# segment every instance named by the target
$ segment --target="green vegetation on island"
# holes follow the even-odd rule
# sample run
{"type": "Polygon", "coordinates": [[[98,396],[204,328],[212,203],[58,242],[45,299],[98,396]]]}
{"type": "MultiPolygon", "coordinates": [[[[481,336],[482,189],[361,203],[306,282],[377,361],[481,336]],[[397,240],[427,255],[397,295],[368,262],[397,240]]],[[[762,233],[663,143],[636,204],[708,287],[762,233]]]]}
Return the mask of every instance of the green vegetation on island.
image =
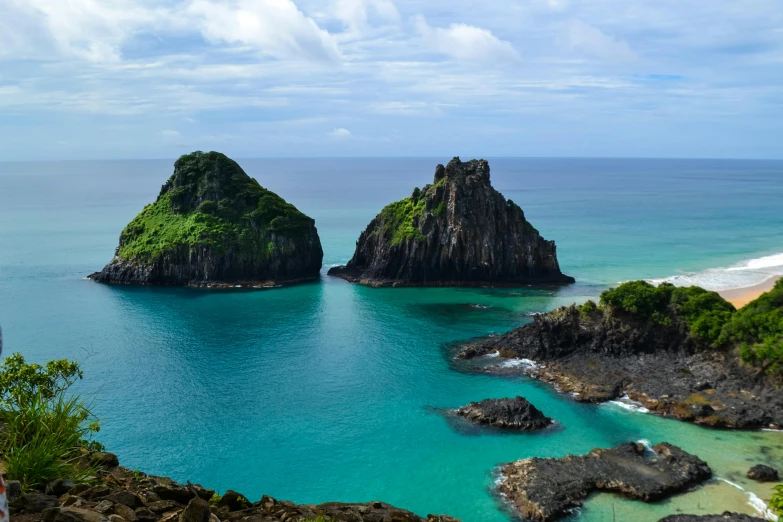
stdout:
{"type": "Polygon", "coordinates": [[[779,279],[770,292],[765,293],[739,310],[732,317],[721,333],[721,341],[726,343],[739,344],[741,357],[745,361],[763,368],[768,373],[783,373],[783,279],[779,279]]]}
{"type": "Polygon", "coordinates": [[[581,307],[582,316],[589,317],[596,312],[607,308],[632,315],[644,321],[659,325],[669,325],[678,320],[687,324],[691,336],[703,346],[715,349],[737,347],[743,361],[758,367],[769,374],[783,374],[783,278],[776,283],[774,288],[739,310],[716,293],[695,286],[679,287],[666,283],[656,286],[644,281],[627,282],[601,293],[600,306],[590,300],[581,307]]]}
{"type": "MultiPolygon", "coordinates": [[[[425,204],[427,194],[435,189],[435,185],[426,185],[422,191],[417,186],[414,190],[412,196],[390,204],[381,210],[374,233],[383,236],[389,237],[391,245],[397,245],[406,240],[425,239],[424,235],[418,229],[418,222],[423,216],[426,211],[425,204]]],[[[436,215],[441,215],[445,210],[445,205],[442,201],[439,207],[435,209],[436,215]]]]}
{"type": "Polygon", "coordinates": [[[236,162],[218,152],[197,152],[180,156],[175,165],[175,172],[163,187],[157,201],[149,205],[126,226],[122,233],[118,254],[121,259],[150,261],[171,250],[183,245],[190,247],[203,246],[217,247],[218,253],[231,246],[250,248],[266,255],[275,245],[270,241],[259,242],[259,238],[267,236],[267,232],[284,232],[295,236],[307,235],[314,221],[279,196],[263,187],[254,179],[249,177],[236,162]]]}

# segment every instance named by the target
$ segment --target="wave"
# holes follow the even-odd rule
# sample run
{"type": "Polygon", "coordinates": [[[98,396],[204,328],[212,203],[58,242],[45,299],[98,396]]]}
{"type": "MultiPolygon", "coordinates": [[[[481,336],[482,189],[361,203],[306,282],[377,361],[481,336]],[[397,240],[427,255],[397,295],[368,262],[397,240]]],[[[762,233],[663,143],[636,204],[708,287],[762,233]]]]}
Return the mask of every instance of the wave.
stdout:
{"type": "Polygon", "coordinates": [[[625,395],[615,400],[608,401],[607,404],[613,405],[634,413],[648,413],[651,411],[642,405],[644,404],[639,402],[631,400],[628,396],[629,395],[625,395]]]}
{"type": "Polygon", "coordinates": [[[663,278],[647,280],[651,283],[656,284],[667,282],[679,286],[689,286],[693,285],[700,286],[706,289],[716,291],[753,286],[762,283],[771,277],[778,276],[783,276],[783,252],[744,261],[728,267],[712,268],[699,272],[681,274],[663,278]]]}
{"type": "Polygon", "coordinates": [[[778,522],[779,517],[771,511],[766,503],[754,493],[746,490],[741,486],[726,479],[718,477],[718,479],[748,494],[748,504],[756,510],[765,520],[769,520],[774,522],[778,522]]]}

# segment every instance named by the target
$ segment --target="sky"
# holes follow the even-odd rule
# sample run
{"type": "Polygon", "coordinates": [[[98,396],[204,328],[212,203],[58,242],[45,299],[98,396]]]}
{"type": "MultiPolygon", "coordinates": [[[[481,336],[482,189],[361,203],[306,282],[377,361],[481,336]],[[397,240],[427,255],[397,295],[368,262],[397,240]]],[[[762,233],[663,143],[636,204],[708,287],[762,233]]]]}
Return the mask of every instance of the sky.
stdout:
{"type": "Polygon", "coordinates": [[[239,157],[400,156],[438,156],[783,158],[783,2],[779,0],[287,0],[0,0],[0,160],[167,158],[195,150],[217,150],[239,157]]]}

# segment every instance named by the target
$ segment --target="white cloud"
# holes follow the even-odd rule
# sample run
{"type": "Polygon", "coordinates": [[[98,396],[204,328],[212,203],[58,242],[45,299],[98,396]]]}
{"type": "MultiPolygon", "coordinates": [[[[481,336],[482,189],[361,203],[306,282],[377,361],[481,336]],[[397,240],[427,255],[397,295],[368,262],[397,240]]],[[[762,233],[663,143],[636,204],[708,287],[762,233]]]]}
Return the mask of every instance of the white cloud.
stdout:
{"type": "Polygon", "coordinates": [[[585,23],[577,19],[573,19],[566,27],[570,48],[601,59],[616,62],[630,62],[636,60],[636,54],[626,42],[611,37],[595,27],[585,23]]]}
{"type": "Polygon", "coordinates": [[[31,58],[35,59],[50,58],[52,54],[100,62],[116,61],[120,59],[122,45],[137,30],[142,27],[149,29],[155,26],[160,14],[157,10],[149,9],[129,0],[76,0],[62,1],[40,0],[0,0],[0,10],[3,14],[0,20],[0,55],[11,55],[17,58],[31,58]]]}
{"type": "Polygon", "coordinates": [[[459,60],[492,63],[515,61],[519,60],[519,55],[510,43],[499,39],[490,31],[485,29],[460,23],[451,24],[448,28],[430,27],[423,16],[418,16],[413,20],[426,46],[435,52],[451,56],[459,60]]]}
{"type": "Polygon", "coordinates": [[[170,129],[168,129],[161,131],[160,134],[162,138],[171,140],[178,139],[182,136],[181,135],[178,131],[170,129]]]}
{"type": "Polygon", "coordinates": [[[335,128],[327,134],[334,139],[347,139],[352,137],[352,133],[348,130],[344,128],[335,128]]]}
{"type": "Polygon", "coordinates": [[[371,13],[384,20],[391,21],[395,21],[399,19],[399,13],[395,5],[391,0],[335,0],[332,10],[335,18],[341,21],[350,29],[354,31],[362,31],[367,24],[371,13]]]}
{"type": "Polygon", "coordinates": [[[340,59],[340,53],[334,40],[329,33],[318,26],[313,19],[308,17],[290,0],[236,0],[221,3],[211,0],[193,0],[188,9],[189,13],[196,16],[201,32],[208,41],[244,45],[279,59],[335,62],[340,59]]]}

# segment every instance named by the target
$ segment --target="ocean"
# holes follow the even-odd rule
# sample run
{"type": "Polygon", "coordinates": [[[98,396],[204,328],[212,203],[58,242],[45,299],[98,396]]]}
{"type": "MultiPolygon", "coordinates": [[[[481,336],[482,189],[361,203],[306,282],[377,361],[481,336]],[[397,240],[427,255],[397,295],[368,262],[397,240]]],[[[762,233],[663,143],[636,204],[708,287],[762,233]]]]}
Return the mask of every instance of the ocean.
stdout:
{"type": "Polygon", "coordinates": [[[466,521],[503,522],[514,518],[494,492],[497,465],[529,456],[556,457],[630,441],[671,442],[704,458],[718,477],[704,487],[661,503],[646,505],[610,495],[594,495],[572,517],[581,521],[626,520],[651,522],[676,511],[702,513],[732,509],[752,513],[772,489],[743,478],[751,464],[782,461],[783,433],[713,431],[647,414],[627,404],[583,405],[534,380],[459,373],[451,365],[454,342],[510,330],[530,320],[530,315],[598,296],[605,288],[630,279],[668,280],[720,289],[751,285],[783,272],[783,161],[489,158],[493,185],[516,203],[545,238],[556,240],[561,268],[578,282],[568,287],[493,289],[371,289],[325,276],[326,269],[349,260],[360,232],[383,206],[432,181],[435,165],[451,158],[238,159],[247,173],[315,219],[325,253],[321,282],[265,291],[103,286],[84,278],[110,261],[122,227],[155,197],[172,170],[172,160],[0,163],[0,319],[6,343],[4,356],[17,351],[33,362],[63,357],[81,361],[86,376],[77,386],[103,421],[98,438],[129,468],[196,482],[221,491],[234,488],[254,500],[264,494],[301,503],[382,500],[418,513],[447,513],[466,521]],[[523,395],[558,423],[556,427],[534,434],[499,434],[455,424],[444,412],[478,399],[523,395]]]}

